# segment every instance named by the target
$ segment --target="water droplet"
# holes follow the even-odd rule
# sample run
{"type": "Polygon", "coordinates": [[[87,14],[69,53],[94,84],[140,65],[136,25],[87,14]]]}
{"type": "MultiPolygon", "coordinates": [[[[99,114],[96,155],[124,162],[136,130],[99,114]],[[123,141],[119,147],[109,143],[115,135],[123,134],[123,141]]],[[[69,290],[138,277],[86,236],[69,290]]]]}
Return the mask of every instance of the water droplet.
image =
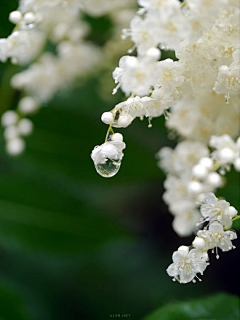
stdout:
{"type": "Polygon", "coordinates": [[[95,165],[96,170],[101,176],[106,178],[110,178],[114,176],[118,173],[119,170],[121,165],[121,161],[119,159],[118,161],[114,160],[108,159],[106,163],[102,164],[99,164],[95,165]]]}

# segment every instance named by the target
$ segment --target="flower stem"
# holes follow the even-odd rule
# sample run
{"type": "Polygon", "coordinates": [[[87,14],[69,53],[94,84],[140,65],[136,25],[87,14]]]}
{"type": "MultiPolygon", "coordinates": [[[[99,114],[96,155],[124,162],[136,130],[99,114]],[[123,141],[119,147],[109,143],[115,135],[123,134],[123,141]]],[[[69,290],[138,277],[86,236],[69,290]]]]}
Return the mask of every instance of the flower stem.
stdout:
{"type": "Polygon", "coordinates": [[[187,3],[185,0],[183,3],[182,1],[181,8],[181,9],[188,4],[187,3]]]}
{"type": "Polygon", "coordinates": [[[239,219],[240,219],[240,215],[235,216],[232,220],[233,222],[239,219]]]}
{"type": "Polygon", "coordinates": [[[111,125],[110,125],[107,132],[105,139],[105,142],[107,142],[110,132],[112,132],[114,135],[114,132],[111,125]]]}

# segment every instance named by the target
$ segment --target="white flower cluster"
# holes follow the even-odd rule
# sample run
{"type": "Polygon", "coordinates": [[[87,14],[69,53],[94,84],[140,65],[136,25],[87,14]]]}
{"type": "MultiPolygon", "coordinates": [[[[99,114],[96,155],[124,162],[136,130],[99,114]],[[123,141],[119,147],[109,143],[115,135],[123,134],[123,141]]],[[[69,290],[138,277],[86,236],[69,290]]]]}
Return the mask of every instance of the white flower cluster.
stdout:
{"type": "Polygon", "coordinates": [[[168,175],[164,184],[166,191],[163,196],[164,201],[169,205],[169,211],[174,215],[173,228],[179,236],[189,236],[195,231],[199,221],[200,215],[198,208],[199,203],[204,197],[206,193],[213,192],[224,184],[221,175],[224,175],[226,170],[230,170],[230,165],[234,164],[235,170],[240,171],[239,162],[240,154],[239,137],[235,143],[228,134],[218,137],[213,135],[210,140],[210,146],[216,149],[209,156],[209,150],[203,143],[195,141],[186,141],[180,142],[174,150],[167,147],[162,148],[158,153],[159,165],[168,175]],[[218,169],[220,169],[218,174],[218,169]]]}
{"type": "Polygon", "coordinates": [[[6,39],[0,39],[0,61],[4,62],[9,58],[13,64],[23,65],[25,69],[12,77],[11,84],[14,89],[23,90],[23,96],[19,102],[16,111],[7,111],[2,117],[2,125],[5,127],[4,136],[7,142],[6,147],[7,152],[12,155],[17,155],[23,152],[25,148],[25,143],[22,137],[31,133],[33,129],[32,122],[24,117],[35,113],[43,104],[48,103],[56,92],[61,88],[65,87],[92,68],[99,60],[99,50],[83,40],[88,31],[88,25],[79,19],[81,0],[75,0],[70,1],[62,0],[47,1],[27,0],[20,0],[18,11],[11,12],[9,17],[10,21],[16,25],[11,35],[6,39]],[[48,52],[47,46],[49,42],[53,43],[56,48],[56,54],[48,52]]]}
{"type": "Polygon", "coordinates": [[[196,282],[195,278],[201,281],[196,274],[200,273],[202,275],[209,263],[208,250],[216,251],[216,258],[219,259],[218,248],[225,252],[233,249],[236,247],[232,244],[232,240],[236,239],[238,235],[233,231],[225,231],[223,227],[231,227],[233,218],[237,215],[237,210],[224,200],[218,200],[213,193],[207,193],[200,209],[202,215],[209,224],[204,230],[199,230],[193,242],[191,247],[182,246],[172,255],[173,263],[168,267],[167,272],[169,276],[173,277],[173,280],[181,283],[196,282]]]}
{"type": "MultiPolygon", "coordinates": [[[[119,17],[125,8],[126,16],[128,12],[132,7],[133,1],[118,1],[103,0],[99,1],[91,0],[53,0],[49,1],[45,0],[20,0],[18,10],[10,13],[9,20],[16,25],[11,35],[5,39],[0,39],[0,61],[5,62],[10,59],[13,64],[22,65],[25,69],[12,77],[11,82],[12,87],[23,92],[16,110],[16,117],[20,120],[24,117],[34,114],[42,105],[47,105],[57,91],[63,88],[68,88],[71,83],[88,73],[96,70],[95,66],[100,63],[102,55],[99,47],[85,40],[90,30],[89,24],[84,21],[82,13],[86,13],[92,16],[99,16],[117,11],[112,17],[117,25],[119,17]],[[54,48],[54,54],[50,48],[54,48]]],[[[3,116],[2,122],[5,128],[6,149],[9,154],[13,155],[17,155],[23,152],[25,147],[25,143],[18,130],[14,129],[14,135],[12,127],[8,128],[7,114],[3,116]],[[13,151],[12,146],[16,146],[13,151]]]]}
{"type": "MultiPolygon", "coordinates": [[[[240,9],[238,0],[186,0],[182,3],[178,0],[137,0],[141,8],[130,22],[130,29],[123,29],[122,38],[130,37],[135,46],[127,53],[132,53],[136,48],[137,56],[123,56],[113,74],[113,78],[116,84],[113,94],[120,88],[128,98],[125,102],[118,104],[109,112],[102,114],[102,121],[112,127],[124,128],[129,126],[136,117],[147,117],[151,128],[151,118],[165,115],[166,125],[174,135],[178,134],[182,138],[175,150],[164,148],[159,152],[159,164],[168,174],[165,184],[166,191],[163,197],[174,217],[173,228],[181,236],[187,236],[196,231],[196,225],[200,219],[199,204],[218,188],[223,185],[222,175],[233,165],[238,172],[240,170],[239,149],[239,140],[233,141],[239,136],[240,62],[240,9]],[[161,60],[162,50],[175,50],[176,61],[169,59],[161,60]],[[209,147],[217,149],[210,154],[209,147]]],[[[206,249],[203,254],[196,242],[192,251],[182,247],[174,256],[174,263],[171,267],[169,273],[181,282],[190,282],[198,271],[202,273],[208,265],[206,251],[212,247],[219,247],[225,250],[232,248],[229,241],[234,238],[233,233],[223,231],[224,226],[229,226],[225,219],[212,220],[210,213],[208,214],[210,225],[208,229],[199,233],[206,249]]]]}

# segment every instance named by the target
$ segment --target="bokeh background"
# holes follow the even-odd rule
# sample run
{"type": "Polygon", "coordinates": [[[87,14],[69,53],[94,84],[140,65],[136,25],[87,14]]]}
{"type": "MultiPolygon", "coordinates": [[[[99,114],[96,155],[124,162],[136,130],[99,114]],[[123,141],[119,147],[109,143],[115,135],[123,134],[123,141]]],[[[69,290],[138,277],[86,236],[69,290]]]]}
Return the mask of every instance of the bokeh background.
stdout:
{"type": "MultiPolygon", "coordinates": [[[[239,240],[234,242],[238,249],[222,254],[218,262],[213,255],[201,283],[182,285],[172,282],[165,270],[171,262],[171,253],[181,245],[191,243],[192,237],[180,239],[171,229],[172,218],[162,200],[164,175],[156,164],[155,153],[165,145],[174,146],[175,142],[169,139],[163,118],[154,120],[152,129],[147,129],[147,121],[136,120],[132,126],[123,132],[127,146],[121,169],[117,176],[111,179],[105,179],[97,175],[90,157],[91,149],[104,141],[106,126],[99,121],[101,113],[110,109],[124,97],[120,94],[110,97],[114,85],[110,74],[122,53],[120,49],[111,60],[104,61],[108,68],[93,71],[91,77],[82,79],[74,87],[58,93],[52,102],[33,118],[36,132],[27,139],[27,150],[23,155],[13,158],[5,154],[3,137],[0,138],[0,320],[102,320],[115,317],[131,315],[130,319],[142,319],[160,307],[160,312],[147,319],[161,320],[174,319],[240,319],[238,300],[230,295],[240,294],[240,251],[239,240]],[[217,301],[212,300],[208,297],[217,293],[217,301]],[[198,305],[193,304],[195,299],[202,299],[198,305]]],[[[9,84],[10,77],[19,69],[9,64],[0,64],[0,114],[10,108],[15,109],[20,94],[12,90],[9,84]]],[[[91,40],[101,46],[107,41],[113,27],[108,17],[95,18],[85,17],[92,25],[91,40]]],[[[218,192],[239,209],[239,177],[234,172],[227,175],[228,186],[218,192]]],[[[0,15],[0,38],[8,36],[13,27],[8,21],[8,13],[17,8],[17,0],[2,0],[0,15]]]]}

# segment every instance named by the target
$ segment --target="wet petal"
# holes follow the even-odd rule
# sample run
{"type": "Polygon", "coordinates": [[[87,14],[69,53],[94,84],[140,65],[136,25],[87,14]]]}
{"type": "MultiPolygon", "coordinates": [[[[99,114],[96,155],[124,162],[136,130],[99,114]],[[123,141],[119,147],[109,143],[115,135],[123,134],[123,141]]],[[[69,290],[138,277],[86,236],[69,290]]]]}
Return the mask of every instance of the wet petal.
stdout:
{"type": "Polygon", "coordinates": [[[189,253],[182,250],[180,250],[175,252],[174,251],[172,258],[172,259],[174,263],[178,263],[181,262],[187,255],[189,253]]]}
{"type": "Polygon", "coordinates": [[[180,281],[184,283],[191,282],[195,276],[196,275],[193,271],[188,273],[187,273],[183,270],[180,274],[180,281]]]}
{"type": "Polygon", "coordinates": [[[214,222],[210,224],[209,229],[209,231],[216,232],[224,233],[222,232],[224,232],[223,227],[219,222],[215,221],[214,222]]]}
{"type": "Polygon", "coordinates": [[[166,272],[167,270],[168,275],[174,277],[178,275],[179,273],[177,265],[174,263],[173,263],[167,268],[166,272]]]}

